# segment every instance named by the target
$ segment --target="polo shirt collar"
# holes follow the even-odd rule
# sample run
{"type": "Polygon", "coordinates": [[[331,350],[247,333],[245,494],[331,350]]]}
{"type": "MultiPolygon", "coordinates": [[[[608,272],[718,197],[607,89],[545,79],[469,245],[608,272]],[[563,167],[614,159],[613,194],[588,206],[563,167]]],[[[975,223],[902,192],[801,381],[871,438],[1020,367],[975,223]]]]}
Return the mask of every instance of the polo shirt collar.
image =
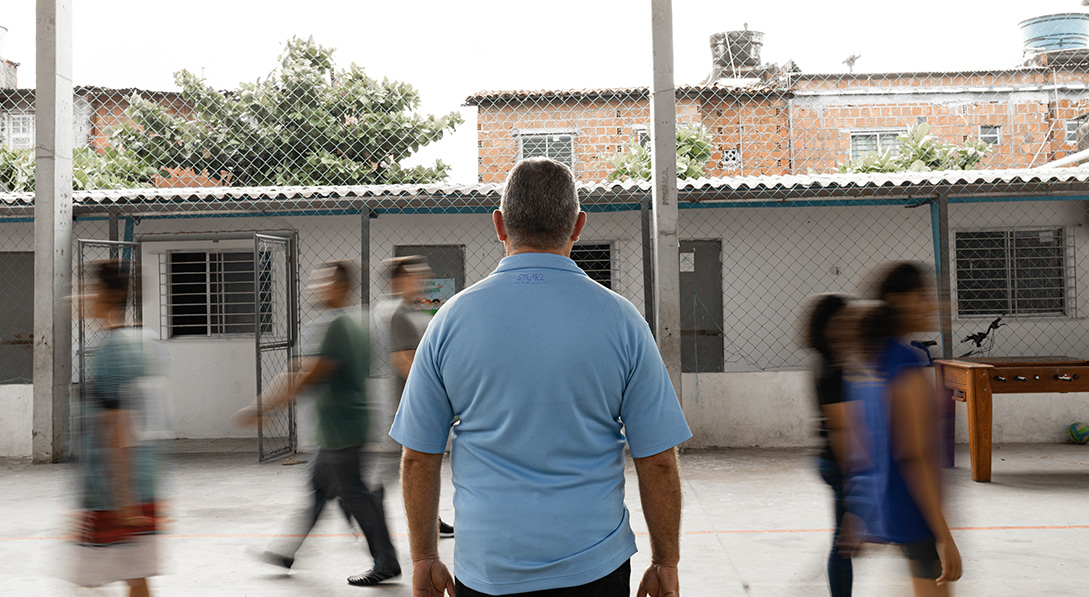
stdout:
{"type": "Polygon", "coordinates": [[[549,253],[522,253],[515,255],[504,257],[500,262],[494,273],[523,269],[552,269],[566,271],[574,273],[584,274],[571,258],[549,253]]]}

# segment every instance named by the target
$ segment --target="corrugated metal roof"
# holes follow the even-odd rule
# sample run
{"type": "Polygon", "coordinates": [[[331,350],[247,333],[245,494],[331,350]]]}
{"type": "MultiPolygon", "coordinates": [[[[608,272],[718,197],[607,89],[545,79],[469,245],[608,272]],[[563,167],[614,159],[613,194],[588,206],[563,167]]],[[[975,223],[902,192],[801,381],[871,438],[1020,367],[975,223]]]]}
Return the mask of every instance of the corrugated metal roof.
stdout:
{"type": "MultiPolygon", "coordinates": [[[[473,106],[486,103],[548,99],[591,99],[629,97],[644,99],[649,97],[648,86],[628,87],[585,89],[517,90],[492,90],[480,91],[466,98],[464,105],[473,106]]],[[[702,85],[681,85],[676,88],[677,95],[682,97],[707,93],[743,95],[779,94],[790,93],[790,90],[782,87],[764,84],[736,86],[717,82],[712,84],[702,85]]]]}
{"type": "MultiPolygon", "coordinates": [[[[1041,196],[1052,194],[1089,193],[1089,167],[1056,169],[948,171],[917,173],[841,174],[707,178],[678,180],[678,191],[682,201],[698,202],[821,199],[881,197],[920,197],[942,193],[952,196],[1024,195],[1041,196]]],[[[448,184],[349,186],[161,188],[83,191],[74,193],[74,202],[80,212],[100,212],[111,206],[156,206],[158,211],[192,210],[196,204],[260,209],[272,206],[296,208],[332,207],[370,204],[418,204],[421,199],[441,201],[443,205],[495,205],[501,196],[502,184],[448,184]]],[[[589,203],[628,203],[651,193],[650,182],[629,180],[578,184],[580,196],[589,203]]],[[[0,203],[10,208],[33,206],[33,193],[0,193],[0,203]]]]}

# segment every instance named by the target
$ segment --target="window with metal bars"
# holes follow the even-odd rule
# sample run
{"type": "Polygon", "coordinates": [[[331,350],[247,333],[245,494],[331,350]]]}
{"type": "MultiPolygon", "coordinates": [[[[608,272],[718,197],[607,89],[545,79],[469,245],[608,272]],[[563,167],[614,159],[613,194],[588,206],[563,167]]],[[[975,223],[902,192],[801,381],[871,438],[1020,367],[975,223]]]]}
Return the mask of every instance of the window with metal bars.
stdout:
{"type": "Polygon", "coordinates": [[[888,150],[894,155],[898,154],[900,144],[898,137],[906,131],[902,130],[884,130],[882,131],[863,131],[851,133],[851,141],[850,156],[852,160],[861,158],[869,153],[888,150]]]}
{"type": "Polygon", "coordinates": [[[574,152],[574,135],[570,133],[519,133],[520,145],[520,160],[533,157],[547,157],[563,163],[573,170],[575,169],[574,152]]]}
{"type": "Polygon", "coordinates": [[[7,114],[4,116],[5,140],[6,145],[12,149],[26,149],[33,148],[35,143],[35,116],[32,112],[31,114],[7,114]]]}
{"type": "Polygon", "coordinates": [[[973,230],[959,230],[955,232],[954,243],[957,313],[959,317],[1016,316],[1074,316],[1073,238],[1069,230],[1059,227],[973,230]]]}
{"type": "Polygon", "coordinates": [[[580,268],[592,279],[610,289],[614,289],[613,263],[612,246],[607,243],[579,243],[572,248],[571,257],[580,268]]]}
{"type": "Polygon", "coordinates": [[[262,332],[272,332],[272,269],[270,260],[263,253],[255,272],[253,252],[201,252],[172,252],[167,254],[163,294],[168,307],[167,330],[170,338],[199,336],[208,337],[255,333],[256,301],[260,300],[262,332]]]}

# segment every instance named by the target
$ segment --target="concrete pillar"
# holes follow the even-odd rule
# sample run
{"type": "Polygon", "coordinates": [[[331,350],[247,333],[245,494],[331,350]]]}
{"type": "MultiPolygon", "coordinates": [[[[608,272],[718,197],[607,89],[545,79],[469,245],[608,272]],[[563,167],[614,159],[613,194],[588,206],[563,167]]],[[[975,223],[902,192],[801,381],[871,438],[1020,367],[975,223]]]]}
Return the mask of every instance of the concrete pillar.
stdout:
{"type": "Polygon", "coordinates": [[[66,299],[71,285],[73,110],[71,0],[37,0],[36,51],[35,243],[34,368],[33,426],[33,458],[35,462],[56,462],[67,456],[72,352],[71,311],[66,299]]]}
{"type": "Polygon", "coordinates": [[[679,399],[683,401],[681,383],[681,354],[678,221],[676,160],[676,117],[674,75],[672,7],[671,0],[651,0],[653,81],[651,89],[652,157],[653,234],[655,241],[655,274],[656,340],[679,399]]]}

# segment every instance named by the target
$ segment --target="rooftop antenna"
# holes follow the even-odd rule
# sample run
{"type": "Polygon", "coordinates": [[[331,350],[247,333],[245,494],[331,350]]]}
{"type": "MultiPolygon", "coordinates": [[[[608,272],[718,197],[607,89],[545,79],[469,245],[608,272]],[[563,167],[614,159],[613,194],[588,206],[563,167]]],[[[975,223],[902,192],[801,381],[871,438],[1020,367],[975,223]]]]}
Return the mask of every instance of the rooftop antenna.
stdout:
{"type": "MultiPolygon", "coordinates": [[[[861,57],[859,54],[852,54],[846,59],[841,63],[848,65],[849,72],[853,73],[853,68],[858,59],[861,57]]],[[[1089,0],[1082,0],[1086,2],[1089,2],[1089,0]]]]}

